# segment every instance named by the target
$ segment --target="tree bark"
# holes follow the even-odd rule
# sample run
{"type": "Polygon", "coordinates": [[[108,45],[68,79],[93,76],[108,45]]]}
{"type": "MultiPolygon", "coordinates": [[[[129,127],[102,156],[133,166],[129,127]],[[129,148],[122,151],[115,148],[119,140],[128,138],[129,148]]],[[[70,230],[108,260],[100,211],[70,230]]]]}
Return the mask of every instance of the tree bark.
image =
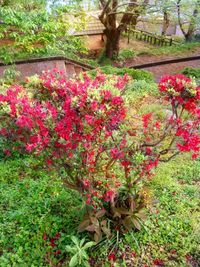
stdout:
{"type": "Polygon", "coordinates": [[[163,17],[163,24],[162,31],[162,35],[166,35],[167,30],[170,24],[169,13],[165,11],[164,10],[163,17]]]}
{"type": "Polygon", "coordinates": [[[100,1],[102,8],[102,12],[99,18],[102,23],[105,27],[105,31],[104,32],[106,36],[106,46],[105,53],[108,58],[112,59],[113,57],[118,55],[119,51],[119,45],[120,37],[121,33],[127,29],[127,26],[131,24],[135,26],[138,18],[144,11],[149,2],[149,0],[143,0],[143,3],[141,4],[138,3],[138,0],[130,0],[130,2],[124,3],[119,5],[119,1],[117,0],[100,0],[100,1]],[[121,21],[118,24],[117,19],[117,14],[119,14],[118,10],[117,9],[122,6],[127,6],[123,14],[121,21]]]}
{"type": "Polygon", "coordinates": [[[115,30],[110,29],[106,29],[104,33],[105,33],[106,37],[106,46],[105,53],[107,57],[111,59],[117,56],[118,56],[119,52],[119,48],[120,36],[121,32],[120,29],[113,29],[115,30]]]}

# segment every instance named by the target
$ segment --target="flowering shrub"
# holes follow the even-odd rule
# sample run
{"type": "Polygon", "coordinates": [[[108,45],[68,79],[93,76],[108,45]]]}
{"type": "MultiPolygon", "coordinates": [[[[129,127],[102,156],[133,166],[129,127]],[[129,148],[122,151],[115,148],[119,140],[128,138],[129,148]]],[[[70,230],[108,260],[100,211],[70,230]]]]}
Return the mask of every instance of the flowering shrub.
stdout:
{"type": "Polygon", "coordinates": [[[2,119],[0,131],[1,136],[10,141],[12,149],[44,156],[46,165],[55,167],[62,177],[64,185],[79,192],[83,198],[87,207],[87,213],[79,227],[79,231],[87,230],[93,233],[96,241],[100,240],[103,233],[108,236],[112,233],[108,223],[110,220],[112,228],[118,231],[129,230],[133,227],[140,229],[140,222],[145,216],[142,210],[146,203],[145,191],[142,186],[146,178],[150,178],[152,174],[152,169],[162,162],[168,161],[182,152],[192,152],[193,158],[197,158],[200,150],[200,137],[198,131],[200,116],[199,102],[200,98],[200,90],[192,80],[182,75],[162,77],[159,87],[164,110],[171,108],[170,116],[166,111],[166,117],[162,120],[151,113],[134,117],[129,116],[129,107],[125,97],[126,86],[129,80],[129,76],[118,77],[114,76],[109,78],[99,73],[94,80],[85,75],[82,80],[66,80],[62,73],[55,70],[51,72],[46,72],[37,79],[30,79],[24,87],[17,85],[12,86],[5,95],[0,95],[1,115],[2,119]]]}

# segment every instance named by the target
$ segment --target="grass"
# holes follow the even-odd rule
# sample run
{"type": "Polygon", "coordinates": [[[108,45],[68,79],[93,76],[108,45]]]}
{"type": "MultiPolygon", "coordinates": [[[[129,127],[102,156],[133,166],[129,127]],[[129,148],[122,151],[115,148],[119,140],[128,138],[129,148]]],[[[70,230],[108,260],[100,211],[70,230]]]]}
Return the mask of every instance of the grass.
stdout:
{"type": "Polygon", "coordinates": [[[125,50],[127,55],[128,54],[129,55],[133,53],[133,46],[134,48],[135,56],[146,55],[158,56],[163,55],[179,55],[196,51],[196,49],[200,47],[200,43],[198,42],[185,43],[181,43],[178,45],[160,47],[156,47],[147,43],[133,39],[131,39],[129,44],[127,44],[127,40],[126,38],[122,38],[121,43],[121,47],[122,51],[125,50]],[[129,53],[126,51],[130,51],[130,53],[129,53]]]}
{"type": "MultiPolygon", "coordinates": [[[[199,266],[200,262],[199,255],[200,250],[198,245],[200,229],[198,219],[200,214],[199,209],[199,196],[200,192],[198,184],[200,177],[200,161],[192,162],[188,156],[181,156],[175,160],[161,166],[156,170],[154,179],[148,183],[149,193],[151,197],[154,195],[153,201],[154,205],[149,205],[148,213],[148,219],[145,223],[143,230],[133,233],[129,233],[120,239],[120,248],[117,252],[118,262],[118,266],[150,266],[156,266],[156,260],[160,260],[160,266],[174,267],[199,266]],[[124,253],[128,255],[127,261],[131,265],[125,265],[119,256],[124,253]]],[[[98,252],[98,256],[102,261],[105,256],[104,253],[105,248],[102,248],[101,252],[98,252]]]]}
{"type": "MultiPolygon", "coordinates": [[[[54,266],[49,264],[49,258],[54,265],[63,259],[67,265],[67,254],[65,250],[66,245],[70,243],[70,237],[72,234],[77,235],[76,228],[79,223],[81,203],[81,200],[75,192],[63,188],[61,181],[53,171],[48,171],[43,168],[39,160],[30,157],[23,159],[13,159],[0,162],[0,215],[0,248],[0,266],[4,267],[11,266],[54,266]],[[59,255],[54,255],[51,248],[43,239],[44,233],[51,237],[55,236],[57,232],[61,233],[61,238],[57,241],[55,251],[59,249],[63,252],[59,255]]],[[[198,223],[199,211],[199,195],[200,161],[193,161],[187,156],[181,156],[175,160],[160,166],[155,172],[155,178],[147,183],[149,195],[154,204],[149,204],[148,213],[148,219],[144,225],[144,229],[139,232],[133,232],[120,237],[119,242],[119,248],[116,253],[118,265],[114,266],[128,266],[121,259],[121,255],[127,251],[127,261],[131,262],[132,266],[138,266],[139,262],[151,266],[155,266],[153,262],[157,259],[162,260],[165,266],[189,266],[187,261],[198,263],[198,238],[200,230],[198,223]]],[[[96,260],[96,266],[110,266],[107,259],[108,253],[113,247],[115,243],[109,242],[99,247],[97,251],[93,251],[89,254],[96,260]]]]}
{"type": "Polygon", "coordinates": [[[197,48],[199,48],[200,47],[200,43],[199,42],[195,42],[193,43],[182,43],[178,45],[169,46],[163,47],[155,47],[148,50],[143,49],[145,50],[139,52],[137,55],[143,55],[141,54],[152,55],[179,55],[184,54],[188,52],[195,52],[197,48]]]}
{"type": "Polygon", "coordinates": [[[75,193],[63,188],[61,181],[54,172],[49,172],[45,170],[39,161],[32,158],[27,158],[23,159],[15,159],[0,162],[0,267],[17,266],[48,266],[48,257],[52,262],[57,263],[62,258],[65,253],[65,247],[69,242],[71,234],[76,234],[76,228],[79,222],[80,208],[81,202],[79,198],[75,193]],[[49,237],[53,237],[57,232],[61,233],[61,237],[54,251],[58,250],[62,250],[62,254],[57,256],[54,255],[49,246],[43,239],[44,234],[47,233],[49,237]],[[50,253],[49,257],[45,256],[50,253]]]}

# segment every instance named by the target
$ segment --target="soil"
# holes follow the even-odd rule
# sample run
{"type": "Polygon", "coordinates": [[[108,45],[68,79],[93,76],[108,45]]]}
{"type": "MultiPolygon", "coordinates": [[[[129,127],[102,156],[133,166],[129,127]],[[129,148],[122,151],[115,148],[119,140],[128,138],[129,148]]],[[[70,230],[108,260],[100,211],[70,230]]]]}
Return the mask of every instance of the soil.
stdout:
{"type": "MultiPolygon", "coordinates": [[[[176,54],[170,55],[143,55],[137,56],[133,58],[129,59],[126,60],[123,64],[124,67],[128,67],[130,66],[144,64],[159,61],[174,59],[176,59],[184,57],[195,56],[200,55],[200,47],[192,51],[185,52],[184,54],[174,55],[176,54]]],[[[122,66],[118,63],[115,63],[115,66],[122,66]]]]}

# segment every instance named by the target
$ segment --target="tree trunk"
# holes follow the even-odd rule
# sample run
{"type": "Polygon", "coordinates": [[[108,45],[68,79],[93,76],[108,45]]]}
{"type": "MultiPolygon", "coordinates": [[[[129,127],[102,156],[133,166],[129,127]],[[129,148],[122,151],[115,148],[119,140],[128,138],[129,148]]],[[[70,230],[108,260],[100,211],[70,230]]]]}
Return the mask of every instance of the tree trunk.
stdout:
{"type": "Polygon", "coordinates": [[[166,33],[170,23],[169,17],[169,13],[165,11],[164,12],[163,20],[162,35],[166,35],[166,33]]]}
{"type": "Polygon", "coordinates": [[[106,40],[106,46],[105,53],[108,58],[112,59],[116,56],[118,56],[119,52],[119,46],[120,36],[121,32],[120,29],[109,30],[107,29],[105,30],[106,40]]]}
{"type": "Polygon", "coordinates": [[[180,8],[181,0],[178,0],[177,5],[178,17],[178,21],[181,29],[186,41],[190,42],[191,40],[192,42],[193,37],[197,24],[197,18],[199,14],[199,12],[200,0],[197,0],[195,8],[194,7],[193,13],[190,20],[189,27],[187,31],[184,29],[183,24],[181,21],[181,13],[180,8]]]}
{"type": "Polygon", "coordinates": [[[186,35],[185,34],[185,38],[186,42],[191,42],[193,40],[194,32],[195,31],[188,31],[186,35]]]}

